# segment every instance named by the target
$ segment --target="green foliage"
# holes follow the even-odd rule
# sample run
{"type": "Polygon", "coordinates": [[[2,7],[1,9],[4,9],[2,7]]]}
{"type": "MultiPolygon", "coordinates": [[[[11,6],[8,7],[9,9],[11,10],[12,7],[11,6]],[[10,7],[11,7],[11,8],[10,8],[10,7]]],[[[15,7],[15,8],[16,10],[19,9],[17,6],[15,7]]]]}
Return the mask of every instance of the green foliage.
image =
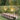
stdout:
{"type": "Polygon", "coordinates": [[[19,6],[20,4],[20,0],[18,0],[19,6]]]}
{"type": "Polygon", "coordinates": [[[19,8],[18,14],[20,15],[20,10],[19,8]]]}
{"type": "Polygon", "coordinates": [[[2,13],[2,10],[0,10],[0,13],[2,13]]]}
{"type": "Polygon", "coordinates": [[[17,12],[18,15],[20,15],[20,7],[19,10],[17,12]]]}
{"type": "Polygon", "coordinates": [[[3,10],[0,10],[0,14],[2,12],[3,14],[3,12],[7,13],[7,9],[6,12],[3,8],[3,10]]]}
{"type": "Polygon", "coordinates": [[[10,10],[8,8],[8,13],[10,13],[10,10]]]}

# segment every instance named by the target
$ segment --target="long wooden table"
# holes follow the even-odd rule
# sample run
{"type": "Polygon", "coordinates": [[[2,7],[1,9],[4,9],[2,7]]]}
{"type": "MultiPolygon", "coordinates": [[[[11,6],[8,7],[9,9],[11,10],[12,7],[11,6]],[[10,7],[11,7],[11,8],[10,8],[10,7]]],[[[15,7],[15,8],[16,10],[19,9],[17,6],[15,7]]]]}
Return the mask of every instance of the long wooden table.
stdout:
{"type": "Polygon", "coordinates": [[[7,17],[5,18],[13,19],[14,16],[15,18],[17,17],[13,14],[7,13],[3,13],[2,16],[7,17]]]}

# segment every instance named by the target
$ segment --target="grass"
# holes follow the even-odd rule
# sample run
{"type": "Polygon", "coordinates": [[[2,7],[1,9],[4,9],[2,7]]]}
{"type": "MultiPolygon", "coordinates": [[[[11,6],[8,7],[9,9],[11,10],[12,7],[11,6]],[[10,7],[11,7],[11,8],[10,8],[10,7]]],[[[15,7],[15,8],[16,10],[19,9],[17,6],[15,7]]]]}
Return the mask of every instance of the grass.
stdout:
{"type": "Polygon", "coordinates": [[[1,16],[0,15],[0,20],[9,20],[5,18],[4,18],[1,16]]]}

